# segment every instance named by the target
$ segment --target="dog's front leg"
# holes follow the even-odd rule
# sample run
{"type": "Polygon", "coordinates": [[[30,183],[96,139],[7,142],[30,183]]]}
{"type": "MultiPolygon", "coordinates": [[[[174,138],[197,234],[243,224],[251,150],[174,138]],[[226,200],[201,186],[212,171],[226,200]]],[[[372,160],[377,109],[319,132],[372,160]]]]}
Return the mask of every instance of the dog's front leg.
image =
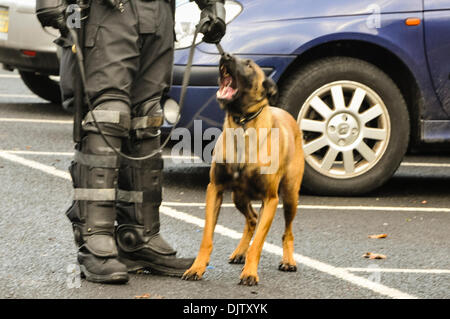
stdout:
{"type": "Polygon", "coordinates": [[[211,253],[213,248],[213,236],[223,198],[223,190],[213,183],[210,183],[207,188],[206,199],[205,223],[203,236],[199,252],[192,266],[186,271],[182,277],[185,280],[200,280],[202,277],[209,262],[211,253]]]}
{"type": "Polygon", "coordinates": [[[263,209],[261,213],[260,219],[257,226],[254,240],[248,251],[245,264],[240,277],[240,284],[250,286],[257,285],[259,280],[257,273],[257,270],[261,254],[265,239],[270,228],[272,222],[275,215],[278,203],[278,197],[279,196],[275,195],[268,198],[264,199],[263,205],[263,209]]]}

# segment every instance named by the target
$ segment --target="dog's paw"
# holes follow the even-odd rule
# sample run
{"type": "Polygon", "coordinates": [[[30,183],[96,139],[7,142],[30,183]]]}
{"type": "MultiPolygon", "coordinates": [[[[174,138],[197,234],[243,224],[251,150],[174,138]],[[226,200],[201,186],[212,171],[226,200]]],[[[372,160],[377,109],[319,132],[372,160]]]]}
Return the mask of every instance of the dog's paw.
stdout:
{"type": "Polygon", "coordinates": [[[246,255],[236,255],[234,256],[230,256],[229,261],[227,261],[231,264],[245,264],[246,257],[244,256],[246,255]]]}
{"type": "Polygon", "coordinates": [[[257,274],[246,274],[243,272],[240,277],[240,280],[239,285],[252,286],[258,285],[259,279],[257,274]]]}
{"type": "Polygon", "coordinates": [[[281,262],[279,265],[278,269],[281,271],[288,272],[296,272],[297,270],[297,266],[294,264],[292,264],[281,262]]]}
{"type": "Polygon", "coordinates": [[[253,276],[249,276],[247,277],[241,278],[239,285],[252,286],[258,285],[258,281],[259,281],[257,277],[253,276]]]}
{"type": "Polygon", "coordinates": [[[192,281],[196,281],[201,280],[205,271],[204,267],[203,269],[191,267],[191,268],[186,271],[181,278],[183,280],[192,281]]]}

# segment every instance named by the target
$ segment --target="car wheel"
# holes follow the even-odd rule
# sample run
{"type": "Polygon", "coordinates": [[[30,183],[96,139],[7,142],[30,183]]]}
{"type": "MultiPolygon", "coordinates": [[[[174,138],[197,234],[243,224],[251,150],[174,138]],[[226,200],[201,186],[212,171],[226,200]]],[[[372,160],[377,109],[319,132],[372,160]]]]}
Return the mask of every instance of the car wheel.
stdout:
{"type": "Polygon", "coordinates": [[[58,82],[53,80],[47,75],[43,75],[33,72],[19,71],[21,77],[23,81],[26,85],[33,93],[46,100],[56,104],[61,104],[61,94],[59,84],[58,82]]]}
{"type": "Polygon", "coordinates": [[[303,145],[306,163],[304,179],[304,187],[315,193],[325,195],[356,195],[369,192],[385,183],[394,173],[400,164],[408,147],[410,130],[409,115],[405,101],[400,91],[391,78],[374,65],[362,60],[346,57],[334,57],[317,61],[301,69],[285,83],[281,89],[279,105],[285,108],[296,118],[303,135],[303,145]]]}

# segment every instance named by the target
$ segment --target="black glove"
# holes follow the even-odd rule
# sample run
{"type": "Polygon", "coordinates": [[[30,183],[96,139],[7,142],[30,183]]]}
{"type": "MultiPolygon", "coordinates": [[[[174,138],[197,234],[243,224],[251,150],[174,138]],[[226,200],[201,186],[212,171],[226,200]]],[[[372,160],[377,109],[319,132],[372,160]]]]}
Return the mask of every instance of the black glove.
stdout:
{"type": "Polygon", "coordinates": [[[201,10],[201,15],[199,23],[200,27],[199,31],[204,34],[203,40],[207,43],[219,43],[222,38],[225,34],[226,30],[225,17],[225,10],[223,1],[217,0],[197,0],[196,2],[201,10]]]}
{"type": "Polygon", "coordinates": [[[66,23],[65,12],[67,8],[67,3],[63,0],[36,0],[36,11],[37,17],[43,27],[49,26],[59,30],[63,33],[67,28],[66,23]]]}

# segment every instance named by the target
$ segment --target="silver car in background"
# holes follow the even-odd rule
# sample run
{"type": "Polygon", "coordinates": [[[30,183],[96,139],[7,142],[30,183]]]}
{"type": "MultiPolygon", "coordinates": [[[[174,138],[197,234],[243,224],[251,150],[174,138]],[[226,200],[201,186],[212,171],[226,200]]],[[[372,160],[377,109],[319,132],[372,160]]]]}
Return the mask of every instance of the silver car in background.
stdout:
{"type": "Polygon", "coordinates": [[[40,24],[35,14],[36,0],[0,0],[0,61],[4,69],[12,71],[17,69],[24,82],[32,92],[44,99],[59,104],[61,101],[60,91],[58,82],[51,77],[59,75],[59,60],[57,54],[57,46],[52,42],[58,37],[58,31],[49,28],[43,29],[40,24]]]}

